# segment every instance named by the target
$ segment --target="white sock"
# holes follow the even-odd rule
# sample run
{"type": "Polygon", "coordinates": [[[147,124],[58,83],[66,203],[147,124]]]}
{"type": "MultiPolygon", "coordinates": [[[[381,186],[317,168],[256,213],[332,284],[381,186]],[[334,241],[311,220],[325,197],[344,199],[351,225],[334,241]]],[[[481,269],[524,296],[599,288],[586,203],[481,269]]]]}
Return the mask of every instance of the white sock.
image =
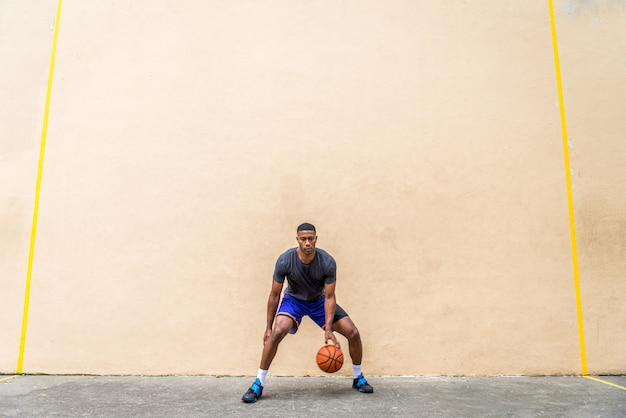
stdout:
{"type": "Polygon", "coordinates": [[[266,385],[265,384],[265,379],[268,372],[268,370],[263,370],[259,368],[258,372],[257,377],[260,381],[262,386],[266,385]]]}
{"type": "Polygon", "coordinates": [[[362,367],[360,364],[358,365],[353,364],[353,375],[355,379],[359,377],[362,373],[362,367]]]}

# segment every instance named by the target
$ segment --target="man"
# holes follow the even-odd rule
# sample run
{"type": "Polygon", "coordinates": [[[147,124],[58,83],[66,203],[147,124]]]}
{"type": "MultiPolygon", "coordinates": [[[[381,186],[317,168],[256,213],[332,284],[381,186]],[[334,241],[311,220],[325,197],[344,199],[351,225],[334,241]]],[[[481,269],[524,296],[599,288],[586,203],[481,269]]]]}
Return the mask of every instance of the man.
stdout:
{"type": "Polygon", "coordinates": [[[325,344],[330,340],[339,349],[340,345],[332,331],[336,331],[346,337],[349,343],[349,351],[353,364],[353,389],[363,393],[373,393],[373,389],[363,376],[361,367],[362,355],[362,346],[359,331],[348,315],[336,302],[335,292],[336,274],[336,263],[332,256],[325,251],[316,247],[317,237],[315,227],[307,222],[297,227],[297,237],[298,247],[292,248],[280,255],[276,263],[272,285],[267,305],[267,326],[263,336],[264,345],[257,377],[253,384],[243,396],[242,400],[247,403],[254,403],[261,397],[266,375],[280,343],[288,333],[295,334],[303,318],[306,314],[325,331],[325,344]],[[279,308],[280,296],[286,278],[288,285],[279,308]]]}

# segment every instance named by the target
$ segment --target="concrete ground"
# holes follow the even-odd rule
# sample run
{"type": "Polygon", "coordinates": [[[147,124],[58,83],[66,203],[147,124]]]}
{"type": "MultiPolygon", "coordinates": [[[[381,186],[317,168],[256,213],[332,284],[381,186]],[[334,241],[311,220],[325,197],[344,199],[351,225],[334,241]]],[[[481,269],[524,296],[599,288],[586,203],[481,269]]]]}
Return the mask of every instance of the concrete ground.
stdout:
{"type": "Polygon", "coordinates": [[[626,417],[626,376],[601,377],[605,383],[582,377],[369,377],[369,381],[375,389],[375,394],[361,394],[351,389],[351,379],[343,377],[267,377],[263,397],[256,404],[245,404],[239,400],[254,379],[249,377],[174,376],[166,377],[121,376],[74,376],[24,375],[20,376],[0,376],[0,417],[132,417],[204,417],[208,416],[277,417],[379,417],[390,416],[423,417],[626,417]]]}

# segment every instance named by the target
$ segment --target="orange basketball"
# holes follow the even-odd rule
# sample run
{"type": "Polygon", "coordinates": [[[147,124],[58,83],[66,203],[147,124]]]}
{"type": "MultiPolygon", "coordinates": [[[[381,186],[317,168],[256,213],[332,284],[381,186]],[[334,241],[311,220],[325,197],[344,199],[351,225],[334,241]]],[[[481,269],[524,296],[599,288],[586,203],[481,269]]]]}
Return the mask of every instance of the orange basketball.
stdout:
{"type": "Polygon", "coordinates": [[[327,373],[334,373],[341,369],[344,359],[343,353],[337,348],[333,345],[325,345],[320,348],[317,353],[316,360],[318,365],[321,370],[327,373]]]}

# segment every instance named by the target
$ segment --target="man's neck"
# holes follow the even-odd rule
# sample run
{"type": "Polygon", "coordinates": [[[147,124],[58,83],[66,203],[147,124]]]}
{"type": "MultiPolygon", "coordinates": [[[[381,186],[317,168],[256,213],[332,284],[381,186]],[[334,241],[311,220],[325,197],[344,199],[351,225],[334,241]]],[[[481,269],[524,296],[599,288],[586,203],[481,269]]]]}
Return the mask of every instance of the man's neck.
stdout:
{"type": "Polygon", "coordinates": [[[308,264],[312,262],[315,257],[316,253],[316,250],[314,249],[311,255],[308,256],[301,252],[300,248],[297,248],[297,253],[300,260],[302,262],[305,264],[308,264]]]}

